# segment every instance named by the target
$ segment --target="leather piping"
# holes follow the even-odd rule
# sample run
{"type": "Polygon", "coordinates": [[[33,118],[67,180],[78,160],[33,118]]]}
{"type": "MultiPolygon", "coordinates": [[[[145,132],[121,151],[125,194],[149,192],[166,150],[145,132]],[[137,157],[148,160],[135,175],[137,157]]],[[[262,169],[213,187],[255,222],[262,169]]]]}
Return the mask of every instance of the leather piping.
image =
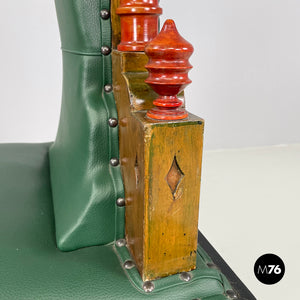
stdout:
{"type": "Polygon", "coordinates": [[[100,52],[94,52],[96,53],[90,52],[84,52],[76,50],[72,50],[63,48],[61,48],[62,52],[69,53],[77,55],[88,56],[102,56],[104,55],[100,52]]]}
{"type": "MultiPolygon", "coordinates": [[[[116,204],[117,198],[124,198],[124,190],[120,166],[114,167],[110,166],[110,177],[111,175],[115,191],[115,199],[112,200],[115,201],[115,240],[125,237],[125,207],[118,207],[116,204]]],[[[112,63],[111,54],[107,55],[100,54],[103,58],[103,89],[102,91],[103,95],[103,99],[105,99],[105,104],[108,114],[108,118],[118,118],[116,106],[113,92],[107,94],[104,90],[104,86],[108,84],[112,84],[112,63]]],[[[118,133],[119,127],[112,128],[108,126],[109,134],[109,152],[110,158],[119,158],[119,135],[118,133]]],[[[101,46],[112,46],[111,37],[111,19],[104,20],[100,17],[101,27],[101,46]],[[105,26],[109,26],[109,30],[105,30],[105,26]]],[[[101,9],[105,9],[110,10],[110,0],[101,0],[101,9]]]]}
{"type": "MultiPolygon", "coordinates": [[[[189,273],[191,274],[192,278],[189,282],[184,282],[180,279],[179,274],[177,274],[167,277],[159,279],[153,281],[155,289],[151,294],[157,293],[166,289],[173,288],[177,286],[191,285],[196,283],[204,279],[209,279],[219,284],[219,288],[218,293],[216,290],[214,295],[201,295],[201,297],[214,296],[219,294],[215,293],[224,294],[228,290],[232,289],[229,282],[226,278],[219,270],[211,269],[207,266],[207,263],[212,263],[211,259],[207,255],[199,246],[197,252],[197,268],[189,273]]],[[[135,268],[128,270],[123,267],[125,273],[132,285],[141,293],[146,295],[147,293],[142,289],[143,282],[137,269],[135,268]]],[[[126,246],[120,247],[115,245],[114,249],[119,260],[122,266],[124,266],[125,261],[132,259],[126,246]]]]}

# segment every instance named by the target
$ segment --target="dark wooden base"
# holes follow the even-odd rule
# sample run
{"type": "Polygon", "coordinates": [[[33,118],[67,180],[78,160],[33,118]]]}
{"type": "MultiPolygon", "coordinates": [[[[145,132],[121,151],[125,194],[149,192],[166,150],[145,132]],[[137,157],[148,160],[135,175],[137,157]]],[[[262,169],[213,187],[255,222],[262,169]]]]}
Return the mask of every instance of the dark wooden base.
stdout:
{"type": "Polygon", "coordinates": [[[256,300],[256,299],[246,286],[243,283],[232,270],[229,266],[218,253],[204,236],[199,230],[198,232],[198,241],[199,245],[203,248],[210,257],[214,263],[221,271],[227,278],[233,288],[234,291],[236,295],[233,299],[246,300],[256,300]]]}

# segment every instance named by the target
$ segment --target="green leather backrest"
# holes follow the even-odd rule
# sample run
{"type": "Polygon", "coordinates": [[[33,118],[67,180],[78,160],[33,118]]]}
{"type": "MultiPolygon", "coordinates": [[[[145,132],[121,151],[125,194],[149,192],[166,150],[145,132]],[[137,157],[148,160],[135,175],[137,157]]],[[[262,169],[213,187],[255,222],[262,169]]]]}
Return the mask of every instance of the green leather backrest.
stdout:
{"type": "Polygon", "coordinates": [[[100,10],[110,8],[110,0],[55,0],[61,37],[63,56],[63,89],[61,115],[57,137],[50,151],[50,167],[55,219],[57,244],[60,249],[66,251],[74,250],[83,247],[106,244],[114,240],[116,225],[115,220],[116,200],[123,196],[123,186],[119,165],[111,166],[110,159],[119,157],[118,134],[118,127],[110,127],[108,123],[110,118],[117,118],[117,112],[113,95],[107,88],[111,83],[111,54],[102,55],[101,46],[111,47],[111,26],[110,19],[104,20],[100,17],[100,10]]]}

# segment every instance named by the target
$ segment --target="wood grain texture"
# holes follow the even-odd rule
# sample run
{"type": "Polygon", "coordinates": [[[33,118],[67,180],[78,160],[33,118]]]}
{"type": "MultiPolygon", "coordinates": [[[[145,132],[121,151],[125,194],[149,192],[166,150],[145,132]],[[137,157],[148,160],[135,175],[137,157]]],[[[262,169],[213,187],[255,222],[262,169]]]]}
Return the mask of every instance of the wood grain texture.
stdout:
{"type": "Polygon", "coordinates": [[[190,114],[187,119],[175,121],[157,121],[146,117],[146,110],[152,106],[152,102],[157,95],[139,79],[148,75],[144,67],[146,58],[144,53],[128,53],[113,51],[112,55],[113,63],[113,78],[114,94],[118,110],[121,166],[125,189],[126,207],[126,236],[127,244],[143,280],[151,280],[177,273],[194,269],[196,265],[196,259],[198,216],[203,130],[203,120],[190,114]]]}
{"type": "MultiPolygon", "coordinates": [[[[147,129],[144,137],[145,145],[145,178],[147,178],[145,184],[144,247],[144,279],[151,279],[194,269],[196,265],[197,233],[198,229],[198,215],[201,168],[203,127],[203,122],[196,118],[196,120],[190,115],[187,120],[169,123],[163,125],[147,121],[143,123],[147,129]],[[176,159],[178,174],[171,179],[175,189],[170,188],[168,181],[168,175],[176,159]]],[[[145,119],[143,113],[139,115],[141,123],[145,119]]]]}
{"type": "Polygon", "coordinates": [[[134,86],[139,90],[140,86],[147,86],[143,81],[139,84],[135,84],[135,76],[128,76],[128,73],[138,76],[146,72],[144,65],[145,54],[139,53],[131,53],[121,52],[114,50],[112,54],[114,94],[117,106],[119,119],[119,138],[121,166],[122,173],[125,191],[126,208],[125,219],[125,225],[127,245],[141,274],[143,269],[143,244],[144,228],[143,224],[144,206],[144,171],[144,156],[143,127],[141,123],[137,121],[132,112],[151,104],[153,99],[145,100],[139,106],[135,91],[129,89],[129,86],[134,86]]]}

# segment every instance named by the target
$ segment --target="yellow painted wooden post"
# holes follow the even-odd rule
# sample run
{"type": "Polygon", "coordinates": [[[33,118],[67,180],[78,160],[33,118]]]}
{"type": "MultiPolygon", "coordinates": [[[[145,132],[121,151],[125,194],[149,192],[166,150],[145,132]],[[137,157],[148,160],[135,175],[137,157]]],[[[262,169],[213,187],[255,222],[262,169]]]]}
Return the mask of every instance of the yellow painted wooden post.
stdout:
{"type": "MultiPolygon", "coordinates": [[[[119,23],[118,17],[112,9],[113,34],[113,45],[114,49],[112,53],[113,75],[113,90],[118,110],[119,120],[120,155],[122,173],[125,189],[126,215],[126,239],[128,248],[144,281],[152,280],[170,275],[195,269],[196,265],[199,201],[204,121],[189,113],[187,118],[181,120],[161,121],[147,117],[147,112],[154,107],[153,102],[158,96],[145,81],[150,76],[145,66],[148,62],[148,58],[144,52],[121,52],[116,50],[120,37],[118,33],[119,23]]],[[[113,9],[118,7],[119,0],[115,0],[111,2],[113,9]]],[[[179,98],[184,101],[184,94],[179,98]]]]}
{"type": "Polygon", "coordinates": [[[152,107],[152,100],[157,96],[144,82],[148,75],[144,66],[147,59],[144,53],[133,53],[113,51],[113,84],[120,122],[120,152],[122,173],[125,187],[126,203],[126,237],[128,247],[144,280],[149,280],[185,271],[190,271],[196,267],[196,259],[199,197],[201,170],[202,146],[204,121],[190,113],[188,119],[175,121],[156,121],[146,118],[146,110],[152,107]]]}

